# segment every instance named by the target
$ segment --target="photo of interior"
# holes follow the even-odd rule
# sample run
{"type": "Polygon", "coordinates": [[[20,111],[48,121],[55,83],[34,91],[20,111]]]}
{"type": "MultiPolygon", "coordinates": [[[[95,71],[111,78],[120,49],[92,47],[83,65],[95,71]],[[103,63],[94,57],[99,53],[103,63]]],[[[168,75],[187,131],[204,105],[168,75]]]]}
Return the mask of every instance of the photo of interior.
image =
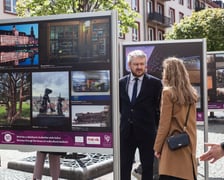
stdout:
{"type": "Polygon", "coordinates": [[[40,43],[45,44],[45,46],[40,47],[41,55],[40,53],[41,64],[62,65],[68,65],[87,63],[108,63],[110,54],[110,42],[109,38],[110,34],[110,22],[109,18],[99,18],[91,19],[81,19],[69,21],[52,22],[44,23],[45,22],[40,23],[40,30],[41,34],[40,43]]]}

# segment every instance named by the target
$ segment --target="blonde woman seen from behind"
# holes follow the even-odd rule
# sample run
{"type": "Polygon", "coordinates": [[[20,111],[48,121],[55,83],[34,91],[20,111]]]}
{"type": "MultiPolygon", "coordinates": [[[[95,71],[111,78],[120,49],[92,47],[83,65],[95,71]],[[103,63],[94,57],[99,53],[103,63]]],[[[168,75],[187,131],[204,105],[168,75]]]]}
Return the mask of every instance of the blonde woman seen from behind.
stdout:
{"type": "Polygon", "coordinates": [[[163,65],[163,75],[162,79],[164,88],[163,89],[161,103],[161,109],[159,126],[154,146],[155,155],[159,160],[159,170],[160,180],[196,180],[197,174],[196,151],[196,103],[198,99],[198,95],[197,92],[190,82],[189,75],[184,65],[182,60],[174,57],[171,57],[164,60],[163,65]],[[188,133],[190,140],[190,145],[181,148],[176,150],[169,149],[166,138],[176,132],[181,132],[184,126],[185,120],[189,105],[190,105],[189,115],[187,125],[186,132],[188,133]]]}

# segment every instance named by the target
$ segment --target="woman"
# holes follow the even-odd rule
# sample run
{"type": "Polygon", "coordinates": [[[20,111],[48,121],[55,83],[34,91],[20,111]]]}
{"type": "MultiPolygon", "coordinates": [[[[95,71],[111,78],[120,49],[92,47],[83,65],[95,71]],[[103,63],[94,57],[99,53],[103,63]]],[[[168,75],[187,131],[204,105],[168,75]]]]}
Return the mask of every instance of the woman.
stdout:
{"type": "Polygon", "coordinates": [[[58,180],[60,176],[60,159],[62,155],[66,155],[66,153],[60,152],[43,152],[37,151],[36,156],[36,160],[34,168],[33,176],[33,180],[41,180],[42,178],[43,171],[45,159],[46,159],[46,155],[48,154],[49,158],[50,174],[52,178],[52,180],[58,180]]]}
{"type": "Polygon", "coordinates": [[[174,57],[171,57],[164,60],[163,65],[163,75],[162,79],[164,87],[162,92],[161,107],[160,121],[156,138],[154,146],[155,155],[159,160],[159,168],[160,180],[192,180],[196,179],[197,175],[196,150],[196,103],[198,99],[197,91],[193,87],[190,82],[189,75],[184,65],[182,60],[174,57]],[[190,145],[181,148],[177,150],[170,150],[166,141],[167,137],[177,131],[181,132],[184,126],[185,120],[189,105],[190,105],[189,114],[186,131],[188,133],[190,140],[190,145]]]}

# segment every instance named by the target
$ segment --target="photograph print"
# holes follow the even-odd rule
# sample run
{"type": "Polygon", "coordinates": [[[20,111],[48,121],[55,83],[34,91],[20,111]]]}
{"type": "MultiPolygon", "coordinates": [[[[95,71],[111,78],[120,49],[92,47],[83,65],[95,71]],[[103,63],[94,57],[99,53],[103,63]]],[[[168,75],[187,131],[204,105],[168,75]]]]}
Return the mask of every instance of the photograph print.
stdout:
{"type": "Polygon", "coordinates": [[[16,24],[4,25],[0,25],[0,58],[1,56],[0,64],[1,66],[14,67],[19,67],[34,66],[39,65],[39,55],[38,28],[38,24],[34,23],[35,24],[16,24]]]}
{"type": "Polygon", "coordinates": [[[110,97],[110,75],[109,70],[93,70],[91,71],[72,71],[71,74],[71,93],[73,102],[77,101],[80,102],[107,101],[110,97]]]}
{"type": "Polygon", "coordinates": [[[72,108],[72,126],[74,130],[74,127],[111,127],[111,125],[110,110],[109,105],[73,105],[72,108]]]}
{"type": "Polygon", "coordinates": [[[32,126],[35,128],[45,128],[57,130],[68,130],[71,126],[70,127],[69,108],[69,73],[62,71],[58,71],[56,72],[33,72],[32,75],[32,126]]]}
{"type": "Polygon", "coordinates": [[[5,127],[12,128],[12,129],[21,127],[26,129],[31,127],[30,118],[30,100],[30,96],[31,88],[30,90],[31,77],[31,73],[29,72],[6,72],[4,73],[0,73],[0,127],[5,127]]]}
{"type": "Polygon", "coordinates": [[[94,63],[108,63],[110,55],[110,19],[107,17],[103,17],[99,18],[87,18],[68,20],[48,22],[40,22],[40,35],[41,33],[40,43],[44,45],[40,47],[41,55],[40,53],[41,64],[44,64],[60,66],[63,65],[74,66],[78,64],[94,63]]]}

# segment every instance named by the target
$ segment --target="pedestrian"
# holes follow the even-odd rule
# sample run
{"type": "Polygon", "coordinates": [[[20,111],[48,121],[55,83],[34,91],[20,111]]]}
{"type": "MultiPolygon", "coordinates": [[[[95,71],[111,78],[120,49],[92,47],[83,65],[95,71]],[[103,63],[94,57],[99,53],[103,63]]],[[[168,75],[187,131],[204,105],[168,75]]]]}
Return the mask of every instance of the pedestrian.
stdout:
{"type": "Polygon", "coordinates": [[[153,180],[153,166],[154,154],[153,147],[156,134],[156,128],[158,124],[159,117],[160,103],[160,99],[162,88],[162,84],[161,80],[151,75],[146,73],[147,61],[147,56],[143,51],[139,50],[134,50],[128,54],[128,65],[131,72],[127,75],[121,78],[119,82],[120,98],[120,151],[121,173],[121,180],[131,180],[131,172],[136,150],[138,148],[140,157],[140,161],[142,166],[142,180],[153,180]]]}
{"type": "Polygon", "coordinates": [[[196,146],[196,139],[197,141],[196,132],[196,103],[198,99],[198,95],[196,89],[192,86],[190,82],[189,75],[182,60],[174,57],[170,57],[163,61],[163,73],[162,77],[163,87],[161,102],[160,118],[159,125],[156,138],[154,147],[155,155],[159,160],[159,180],[181,180],[185,179],[190,180],[196,180],[197,175],[196,146]],[[186,131],[189,136],[190,141],[189,145],[176,150],[172,150],[168,147],[167,138],[176,132],[181,132],[184,126],[186,119],[188,119],[187,124],[186,131]],[[188,118],[186,118],[188,111],[189,114],[188,118]]]}
{"type": "Polygon", "coordinates": [[[205,143],[206,146],[211,148],[206,151],[206,152],[201,155],[199,159],[201,160],[199,161],[210,161],[210,163],[212,163],[216,162],[216,161],[224,156],[224,142],[220,143],[221,144],[217,143],[205,143]]]}
{"type": "Polygon", "coordinates": [[[60,161],[61,155],[63,155],[66,153],[56,152],[43,152],[37,151],[36,156],[36,160],[33,173],[33,180],[41,180],[43,172],[44,164],[47,155],[48,153],[49,159],[50,174],[52,178],[52,180],[58,180],[60,176],[60,161]]]}

